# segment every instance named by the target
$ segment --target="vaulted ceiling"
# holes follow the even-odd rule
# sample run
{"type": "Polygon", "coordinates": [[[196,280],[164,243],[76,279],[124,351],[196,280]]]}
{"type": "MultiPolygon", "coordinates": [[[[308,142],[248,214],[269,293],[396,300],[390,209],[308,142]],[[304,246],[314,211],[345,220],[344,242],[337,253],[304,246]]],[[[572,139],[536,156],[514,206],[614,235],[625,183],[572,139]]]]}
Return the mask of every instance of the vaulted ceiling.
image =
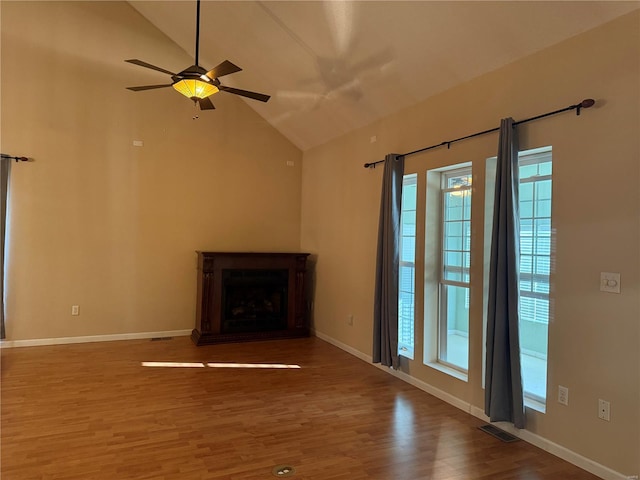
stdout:
{"type": "MultiPolygon", "coordinates": [[[[269,94],[273,97],[267,104],[247,99],[250,106],[302,150],[311,148],[459,84],[590,29],[640,7],[640,2],[590,1],[501,1],[497,2],[419,1],[203,1],[201,6],[200,63],[207,70],[227,59],[241,67],[243,71],[223,78],[225,85],[269,94]]],[[[130,1],[133,7],[193,57],[195,46],[196,1],[130,1]]],[[[140,49],[136,57],[157,66],[159,61],[140,49]]],[[[188,65],[158,65],[177,72],[188,65]]],[[[163,82],[162,74],[151,71],[150,75],[163,82]]],[[[146,94],[166,95],[174,92],[151,91],[146,94]]]]}

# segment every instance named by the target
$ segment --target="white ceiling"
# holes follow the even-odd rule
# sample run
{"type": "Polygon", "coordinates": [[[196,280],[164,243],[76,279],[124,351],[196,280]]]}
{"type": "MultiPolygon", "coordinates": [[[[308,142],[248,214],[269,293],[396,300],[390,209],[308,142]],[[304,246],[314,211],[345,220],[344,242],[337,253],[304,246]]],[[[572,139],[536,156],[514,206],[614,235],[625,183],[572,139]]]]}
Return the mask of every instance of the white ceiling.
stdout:
{"type": "MultiPolygon", "coordinates": [[[[463,1],[211,1],[203,0],[201,7],[200,64],[207,70],[227,59],[244,69],[240,72],[221,78],[224,85],[265,93],[273,96],[268,103],[246,100],[258,113],[301,149],[311,148],[459,84],[590,29],[640,7],[640,1],[617,2],[611,1],[513,1],[507,2],[463,1]]],[[[196,1],[129,1],[131,5],[189,54],[194,56],[196,1]]],[[[136,58],[178,72],[189,65],[162,65],[141,50],[136,58]]],[[[165,79],[161,73],[152,72],[162,84],[165,79]]]]}

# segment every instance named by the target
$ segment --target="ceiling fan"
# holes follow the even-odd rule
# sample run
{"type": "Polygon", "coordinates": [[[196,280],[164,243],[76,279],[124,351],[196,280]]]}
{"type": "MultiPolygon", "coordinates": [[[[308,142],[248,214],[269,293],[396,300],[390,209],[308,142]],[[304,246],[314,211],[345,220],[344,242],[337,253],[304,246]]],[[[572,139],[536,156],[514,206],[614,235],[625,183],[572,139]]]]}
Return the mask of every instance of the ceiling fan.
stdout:
{"type": "Polygon", "coordinates": [[[200,4],[200,0],[197,0],[196,25],[195,64],[178,73],[174,73],[168,70],[137,59],[127,59],[126,62],[161,72],[171,76],[172,83],[131,87],[126,88],[130,90],[139,91],[170,87],[189,98],[199,105],[200,110],[216,109],[209,97],[219,91],[225,92],[264,102],[268,101],[271,96],[263,94],[235,88],[222,85],[218,78],[243,70],[226,59],[208,72],[198,64],[199,50],[200,4]]]}

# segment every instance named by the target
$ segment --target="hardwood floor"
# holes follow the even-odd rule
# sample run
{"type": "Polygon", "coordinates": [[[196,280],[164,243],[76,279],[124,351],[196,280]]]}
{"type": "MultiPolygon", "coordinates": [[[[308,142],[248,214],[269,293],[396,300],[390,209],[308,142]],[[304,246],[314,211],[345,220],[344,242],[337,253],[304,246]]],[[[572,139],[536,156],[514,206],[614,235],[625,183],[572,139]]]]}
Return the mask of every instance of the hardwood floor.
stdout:
{"type": "Polygon", "coordinates": [[[186,336],[165,341],[144,340],[6,349],[2,349],[1,480],[118,480],[122,479],[187,480],[254,480],[274,478],[273,466],[286,464],[296,468],[291,478],[310,480],[416,480],[490,480],[593,479],[598,478],[524,442],[504,443],[477,429],[483,422],[316,338],[194,347],[186,336]],[[224,362],[298,364],[301,369],[205,368],[143,367],[140,362],[224,362]]]}

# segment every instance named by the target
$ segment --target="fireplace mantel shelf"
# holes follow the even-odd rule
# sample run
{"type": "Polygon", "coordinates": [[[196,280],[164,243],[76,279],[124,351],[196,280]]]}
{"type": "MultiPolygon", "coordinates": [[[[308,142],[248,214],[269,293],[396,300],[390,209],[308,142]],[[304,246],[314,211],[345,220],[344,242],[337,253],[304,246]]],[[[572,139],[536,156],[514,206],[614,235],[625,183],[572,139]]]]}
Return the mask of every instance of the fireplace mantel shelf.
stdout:
{"type": "Polygon", "coordinates": [[[197,303],[196,327],[192,333],[192,339],[196,345],[309,336],[309,328],[305,307],[305,282],[307,253],[257,252],[210,252],[198,251],[197,303]]]}

